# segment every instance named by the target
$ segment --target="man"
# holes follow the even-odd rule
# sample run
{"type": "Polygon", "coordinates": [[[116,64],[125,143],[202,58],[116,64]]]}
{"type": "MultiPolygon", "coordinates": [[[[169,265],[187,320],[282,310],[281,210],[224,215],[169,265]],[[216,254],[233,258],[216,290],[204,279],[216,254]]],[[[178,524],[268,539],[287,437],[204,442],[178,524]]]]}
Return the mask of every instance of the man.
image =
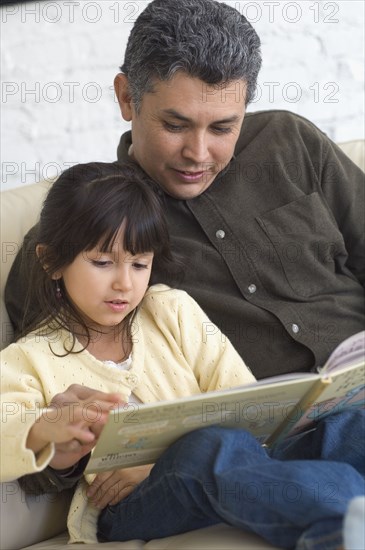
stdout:
{"type": "MultiPolygon", "coordinates": [[[[154,180],[165,205],[174,250],[185,260],[184,279],[181,285],[197,300],[209,316],[231,340],[257,378],[292,371],[308,371],[323,363],[333,348],[342,340],[363,328],[364,237],[363,224],[364,185],[362,172],[324,135],[308,121],[296,115],[280,111],[245,114],[246,107],[253,96],[261,63],[259,38],[247,20],[228,5],[210,0],[153,0],[138,18],[130,35],[121,74],[116,77],[115,86],[123,118],[131,122],[131,133],[123,134],[118,151],[118,163],[133,159],[154,180]]],[[[7,289],[8,310],[16,324],[23,310],[19,273],[27,274],[27,245],[14,265],[7,289]]],[[[82,462],[74,469],[66,470],[88,451],[71,444],[57,450],[57,467],[66,469],[52,481],[62,487],[73,483],[82,470],[82,462]]],[[[94,497],[96,489],[113,494],[113,488],[102,474],[91,489],[94,497]]],[[[63,403],[79,399],[79,387],[62,395],[63,403]]],[[[209,339],[209,329],[202,326],[202,337],[209,339]]],[[[155,281],[164,282],[164,273],[156,274],[155,281]]],[[[300,458],[309,458],[311,444],[307,441],[308,453],[300,458]]]]}
{"type": "MultiPolygon", "coordinates": [[[[184,279],[180,286],[188,291],[232,342],[257,378],[293,371],[308,371],[323,364],[334,347],[348,336],[362,329],[364,324],[364,190],[363,173],[324,135],[304,118],[282,111],[274,111],[245,114],[246,106],[253,97],[261,61],[259,37],[245,18],[228,5],[208,1],[211,17],[204,19],[205,1],[157,1],[150,3],[136,22],[130,36],[121,73],[115,78],[115,87],[123,118],[131,122],[131,131],[122,136],[118,151],[118,162],[134,159],[156,183],[165,203],[174,249],[185,259],[184,279]],[[175,8],[180,13],[181,27],[177,23],[175,8]]],[[[6,295],[10,315],[16,325],[24,310],[18,259],[9,278],[6,295]]],[[[25,252],[25,274],[28,269],[29,255],[25,252]]],[[[156,281],[165,282],[165,274],[159,273],[156,281]]],[[[204,336],[209,338],[209,325],[204,336]]]]}

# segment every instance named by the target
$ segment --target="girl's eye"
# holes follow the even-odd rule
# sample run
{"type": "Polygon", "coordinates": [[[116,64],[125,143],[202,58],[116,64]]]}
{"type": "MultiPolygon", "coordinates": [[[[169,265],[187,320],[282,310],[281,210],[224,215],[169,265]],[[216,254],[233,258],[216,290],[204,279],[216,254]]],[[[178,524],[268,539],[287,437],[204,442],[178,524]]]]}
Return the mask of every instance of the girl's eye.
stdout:
{"type": "Polygon", "coordinates": [[[140,270],[144,269],[148,269],[148,265],[146,264],[141,263],[137,262],[133,262],[133,267],[136,269],[140,270]]]}
{"type": "Polygon", "coordinates": [[[92,264],[97,267],[104,267],[108,266],[112,264],[112,262],[108,260],[92,260],[92,264]]]}

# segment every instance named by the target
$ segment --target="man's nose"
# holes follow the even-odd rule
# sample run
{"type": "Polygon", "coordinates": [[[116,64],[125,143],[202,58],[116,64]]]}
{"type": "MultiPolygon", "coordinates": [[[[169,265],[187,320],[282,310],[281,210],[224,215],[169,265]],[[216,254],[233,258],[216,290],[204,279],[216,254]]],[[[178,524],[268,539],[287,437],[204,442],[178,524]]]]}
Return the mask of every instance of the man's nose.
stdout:
{"type": "Polygon", "coordinates": [[[209,153],[209,149],[208,138],[205,133],[201,132],[201,133],[190,134],[187,138],[183,148],[182,154],[184,158],[188,159],[196,164],[201,164],[210,160],[209,153]]]}

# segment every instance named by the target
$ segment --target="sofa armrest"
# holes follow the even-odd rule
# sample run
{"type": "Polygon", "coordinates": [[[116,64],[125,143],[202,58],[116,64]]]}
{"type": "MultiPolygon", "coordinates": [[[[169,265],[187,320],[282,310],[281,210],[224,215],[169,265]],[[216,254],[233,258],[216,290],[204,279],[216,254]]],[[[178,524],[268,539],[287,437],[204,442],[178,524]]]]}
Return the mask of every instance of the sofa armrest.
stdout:
{"type": "Polygon", "coordinates": [[[17,481],[0,483],[0,490],[1,505],[0,514],[0,548],[8,550],[19,550],[27,546],[50,538],[65,530],[68,511],[72,496],[72,491],[64,491],[60,493],[37,495],[26,495],[19,485],[17,481]]]}

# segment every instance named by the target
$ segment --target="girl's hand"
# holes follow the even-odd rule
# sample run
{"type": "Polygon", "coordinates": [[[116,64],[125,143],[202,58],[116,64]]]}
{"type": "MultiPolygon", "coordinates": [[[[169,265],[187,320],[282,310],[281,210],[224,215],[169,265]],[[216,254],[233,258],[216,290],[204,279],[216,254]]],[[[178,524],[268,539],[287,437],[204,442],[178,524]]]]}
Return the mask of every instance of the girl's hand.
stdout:
{"type": "Polygon", "coordinates": [[[70,386],[65,392],[55,395],[49,406],[33,425],[29,432],[26,445],[36,454],[49,443],[56,443],[56,453],[50,464],[54,468],[64,469],[75,464],[81,458],[87,454],[95,444],[106,421],[110,410],[123,403],[121,396],[116,394],[101,392],[77,384],[70,386]]]}
{"type": "Polygon", "coordinates": [[[149,465],[140,466],[105,472],[101,473],[97,475],[87,491],[87,496],[95,507],[102,509],[109,505],[114,505],[128,496],[135,488],[138,484],[148,477],[154,464],[149,465]]]}
{"type": "Polygon", "coordinates": [[[50,443],[66,444],[72,449],[78,441],[81,445],[93,443],[96,437],[94,433],[90,430],[89,425],[83,420],[83,407],[66,405],[61,407],[52,407],[45,409],[41,415],[34,423],[29,432],[26,445],[30,449],[36,454],[50,443]]]}
{"type": "Polygon", "coordinates": [[[74,440],[69,443],[63,444],[55,444],[55,454],[49,464],[54,470],[62,470],[67,469],[77,464],[83,457],[87,455],[91,452],[95,445],[95,441],[87,444],[82,444],[74,440]]]}

